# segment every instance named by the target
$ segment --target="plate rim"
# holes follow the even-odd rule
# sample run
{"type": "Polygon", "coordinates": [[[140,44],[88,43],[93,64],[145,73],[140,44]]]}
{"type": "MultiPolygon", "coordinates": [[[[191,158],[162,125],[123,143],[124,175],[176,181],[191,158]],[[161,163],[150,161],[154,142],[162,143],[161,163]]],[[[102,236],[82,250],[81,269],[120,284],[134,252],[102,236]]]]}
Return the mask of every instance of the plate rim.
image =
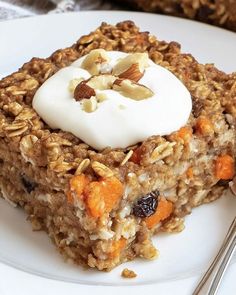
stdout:
{"type": "MultiPolygon", "coordinates": [[[[42,18],[58,18],[66,16],[74,15],[79,14],[94,14],[96,15],[100,13],[115,14],[121,14],[119,13],[130,15],[138,15],[142,16],[149,15],[153,15],[161,18],[170,19],[175,19],[176,21],[183,22],[187,22],[197,24],[200,26],[207,28],[218,30],[225,33],[230,35],[236,37],[236,32],[220,27],[211,24],[205,23],[195,20],[169,15],[164,15],[159,13],[145,12],[139,11],[117,10],[84,10],[80,11],[75,11],[60,13],[50,14],[46,14],[32,15],[18,18],[14,19],[9,19],[1,21],[0,22],[0,26],[6,24],[10,23],[27,22],[28,20],[42,18]]],[[[124,19],[124,21],[128,20],[130,19],[124,19]]]]}

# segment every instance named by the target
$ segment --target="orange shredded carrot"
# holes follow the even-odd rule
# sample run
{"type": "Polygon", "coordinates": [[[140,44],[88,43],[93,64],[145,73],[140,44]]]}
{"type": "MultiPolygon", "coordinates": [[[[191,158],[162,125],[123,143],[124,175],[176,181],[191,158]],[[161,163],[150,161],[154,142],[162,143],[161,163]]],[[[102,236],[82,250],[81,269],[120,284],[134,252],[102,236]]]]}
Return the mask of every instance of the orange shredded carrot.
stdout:
{"type": "Polygon", "coordinates": [[[93,182],[92,182],[86,187],[84,192],[85,196],[85,201],[88,213],[92,216],[96,218],[101,217],[105,212],[105,204],[102,192],[102,187],[100,183],[101,182],[95,181],[93,182]]]}
{"type": "Polygon", "coordinates": [[[122,197],[123,191],[123,186],[121,182],[115,177],[108,177],[110,178],[103,179],[99,181],[95,181],[90,183],[85,189],[84,194],[85,192],[85,200],[87,207],[88,211],[90,215],[96,218],[100,217],[105,213],[109,213],[114,207],[120,199],[122,197]]]}
{"type": "Polygon", "coordinates": [[[131,155],[130,161],[131,161],[136,164],[140,164],[142,151],[141,148],[142,147],[140,147],[136,148],[133,152],[132,157],[131,155]]]}
{"type": "Polygon", "coordinates": [[[69,203],[73,203],[74,199],[74,194],[78,197],[84,199],[88,212],[90,215],[96,218],[101,217],[105,213],[109,213],[114,207],[122,196],[123,194],[123,184],[115,177],[111,177],[99,180],[100,181],[91,181],[85,174],[80,174],[70,179],[70,190],[67,194],[67,199],[69,203]]]}
{"type": "Polygon", "coordinates": [[[148,228],[151,229],[161,221],[169,217],[173,210],[173,204],[165,199],[166,198],[161,198],[159,201],[157,209],[155,213],[149,217],[145,218],[145,221],[148,228]]]}
{"type": "Polygon", "coordinates": [[[126,244],[126,239],[122,238],[121,239],[113,242],[111,252],[110,251],[109,256],[110,258],[114,258],[118,256],[119,256],[120,253],[124,248],[126,244]]]}
{"type": "Polygon", "coordinates": [[[90,181],[88,177],[84,174],[80,174],[75,176],[70,179],[70,189],[73,193],[74,191],[79,198],[82,194],[85,188],[89,183],[90,181]]]}
{"type": "Polygon", "coordinates": [[[110,212],[114,207],[116,205],[117,201],[119,201],[123,194],[123,184],[115,177],[111,177],[104,180],[102,180],[102,182],[104,189],[104,199],[106,206],[106,212],[110,212]]]}
{"type": "Polygon", "coordinates": [[[191,167],[189,167],[186,172],[186,174],[188,178],[192,179],[194,175],[193,172],[193,168],[191,167]]]}
{"type": "Polygon", "coordinates": [[[215,174],[218,179],[229,180],[227,179],[232,179],[235,173],[234,163],[234,159],[229,155],[225,154],[225,155],[218,156],[215,163],[215,174]]]}
{"type": "Polygon", "coordinates": [[[196,132],[202,135],[210,135],[214,133],[214,130],[212,122],[207,118],[202,116],[200,117],[199,117],[196,123],[196,132]]]}
{"type": "Polygon", "coordinates": [[[176,135],[177,139],[180,138],[186,143],[187,143],[191,140],[192,136],[192,130],[191,128],[186,126],[187,127],[184,127],[180,128],[176,135]]]}

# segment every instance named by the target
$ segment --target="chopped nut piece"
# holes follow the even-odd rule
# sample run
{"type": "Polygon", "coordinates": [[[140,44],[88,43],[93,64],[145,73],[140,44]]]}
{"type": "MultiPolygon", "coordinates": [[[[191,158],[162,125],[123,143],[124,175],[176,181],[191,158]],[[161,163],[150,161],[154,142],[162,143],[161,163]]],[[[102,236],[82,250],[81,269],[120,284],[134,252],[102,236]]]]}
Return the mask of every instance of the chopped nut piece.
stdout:
{"type": "Polygon", "coordinates": [[[119,76],[120,74],[124,72],[128,69],[134,64],[138,64],[139,65],[139,69],[142,74],[143,70],[149,66],[148,61],[148,54],[146,53],[133,53],[120,60],[114,67],[113,70],[113,75],[119,76]]]}
{"type": "Polygon", "coordinates": [[[121,276],[124,278],[133,278],[137,277],[137,274],[132,270],[130,270],[126,268],[122,271],[121,276]]]}
{"type": "Polygon", "coordinates": [[[133,80],[131,81],[138,82],[143,76],[145,74],[141,72],[139,68],[139,64],[137,63],[132,65],[127,69],[127,70],[119,75],[119,78],[133,80]]]}
{"type": "Polygon", "coordinates": [[[95,89],[100,90],[104,90],[111,89],[113,84],[116,79],[114,76],[106,74],[98,76],[95,76],[91,78],[87,81],[87,85],[95,89]]]}
{"type": "Polygon", "coordinates": [[[112,71],[113,67],[108,63],[103,63],[102,65],[101,63],[100,72],[102,74],[110,74],[112,71]]]}
{"type": "Polygon", "coordinates": [[[97,75],[100,73],[101,65],[108,62],[110,59],[104,49],[94,49],[96,50],[92,50],[83,61],[81,67],[86,70],[92,75],[97,75]]]}
{"type": "Polygon", "coordinates": [[[154,94],[150,89],[143,85],[135,83],[127,79],[116,79],[113,85],[113,89],[120,92],[123,96],[128,97],[135,100],[140,100],[149,98],[153,96],[154,94]]]}
{"type": "Polygon", "coordinates": [[[91,98],[91,97],[96,95],[95,90],[88,85],[83,81],[77,85],[74,91],[74,97],[76,101],[79,101],[83,99],[87,99],[91,98]]]}
{"type": "Polygon", "coordinates": [[[79,79],[73,79],[69,82],[68,89],[71,93],[73,93],[77,85],[83,81],[85,79],[81,78],[77,78],[79,79]]]}
{"type": "Polygon", "coordinates": [[[84,99],[82,102],[82,107],[84,111],[89,113],[94,112],[97,108],[97,101],[95,97],[91,97],[90,99],[84,99]]]}
{"type": "Polygon", "coordinates": [[[107,95],[104,93],[97,93],[96,96],[98,102],[102,102],[106,100],[107,99],[107,95]]]}

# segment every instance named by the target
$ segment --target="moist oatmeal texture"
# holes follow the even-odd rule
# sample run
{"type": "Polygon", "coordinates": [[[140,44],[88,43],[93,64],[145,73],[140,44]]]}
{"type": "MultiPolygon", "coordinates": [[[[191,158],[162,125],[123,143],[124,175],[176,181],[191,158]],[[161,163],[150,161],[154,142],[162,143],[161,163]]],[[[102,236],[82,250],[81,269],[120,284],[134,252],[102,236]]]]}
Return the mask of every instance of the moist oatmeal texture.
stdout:
{"type": "Polygon", "coordinates": [[[117,0],[117,2],[121,3],[127,3],[136,9],[140,9],[147,12],[154,12],[161,13],[193,19],[219,26],[229,29],[236,32],[236,2],[233,0],[117,0]]]}
{"type": "Polygon", "coordinates": [[[104,23],[93,32],[80,38],[72,47],[56,51],[47,59],[34,58],[16,72],[0,81],[0,118],[1,122],[0,139],[0,151],[1,165],[0,180],[2,197],[25,210],[34,230],[45,230],[64,257],[76,263],[103,270],[110,270],[121,263],[139,256],[148,259],[153,259],[159,255],[152,243],[151,236],[159,231],[178,232],[184,229],[184,215],[191,213],[192,208],[219,198],[234,175],[235,156],[236,74],[226,74],[218,70],[211,64],[201,65],[189,54],[181,53],[179,43],[160,41],[146,32],[141,32],[130,20],[113,26],[104,23]],[[98,152],[70,133],[51,129],[38,115],[32,107],[32,100],[37,89],[50,77],[59,70],[96,48],[129,52],[146,52],[153,61],[174,73],[185,85],[191,93],[193,105],[192,112],[186,126],[168,136],[153,136],[142,142],[124,149],[115,149],[107,148],[98,152]]]}

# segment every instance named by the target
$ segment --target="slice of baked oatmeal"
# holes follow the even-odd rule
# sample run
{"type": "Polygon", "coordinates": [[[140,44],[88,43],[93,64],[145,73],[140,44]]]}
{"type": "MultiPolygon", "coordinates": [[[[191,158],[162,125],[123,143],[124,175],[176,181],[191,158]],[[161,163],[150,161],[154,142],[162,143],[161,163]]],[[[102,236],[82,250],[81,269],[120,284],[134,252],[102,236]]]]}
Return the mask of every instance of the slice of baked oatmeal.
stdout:
{"type": "Polygon", "coordinates": [[[24,208],[35,230],[45,230],[63,255],[74,262],[103,270],[109,270],[121,263],[139,256],[149,259],[155,258],[158,253],[151,241],[151,236],[159,231],[178,232],[184,228],[184,215],[191,213],[192,208],[219,198],[234,175],[235,161],[236,74],[226,74],[218,70],[211,64],[201,65],[189,54],[181,53],[179,44],[159,40],[145,32],[140,32],[133,22],[125,21],[114,26],[104,23],[92,33],[82,37],[69,48],[58,50],[46,59],[34,58],[16,72],[0,81],[0,118],[1,122],[0,145],[0,182],[2,197],[24,208]]]}

